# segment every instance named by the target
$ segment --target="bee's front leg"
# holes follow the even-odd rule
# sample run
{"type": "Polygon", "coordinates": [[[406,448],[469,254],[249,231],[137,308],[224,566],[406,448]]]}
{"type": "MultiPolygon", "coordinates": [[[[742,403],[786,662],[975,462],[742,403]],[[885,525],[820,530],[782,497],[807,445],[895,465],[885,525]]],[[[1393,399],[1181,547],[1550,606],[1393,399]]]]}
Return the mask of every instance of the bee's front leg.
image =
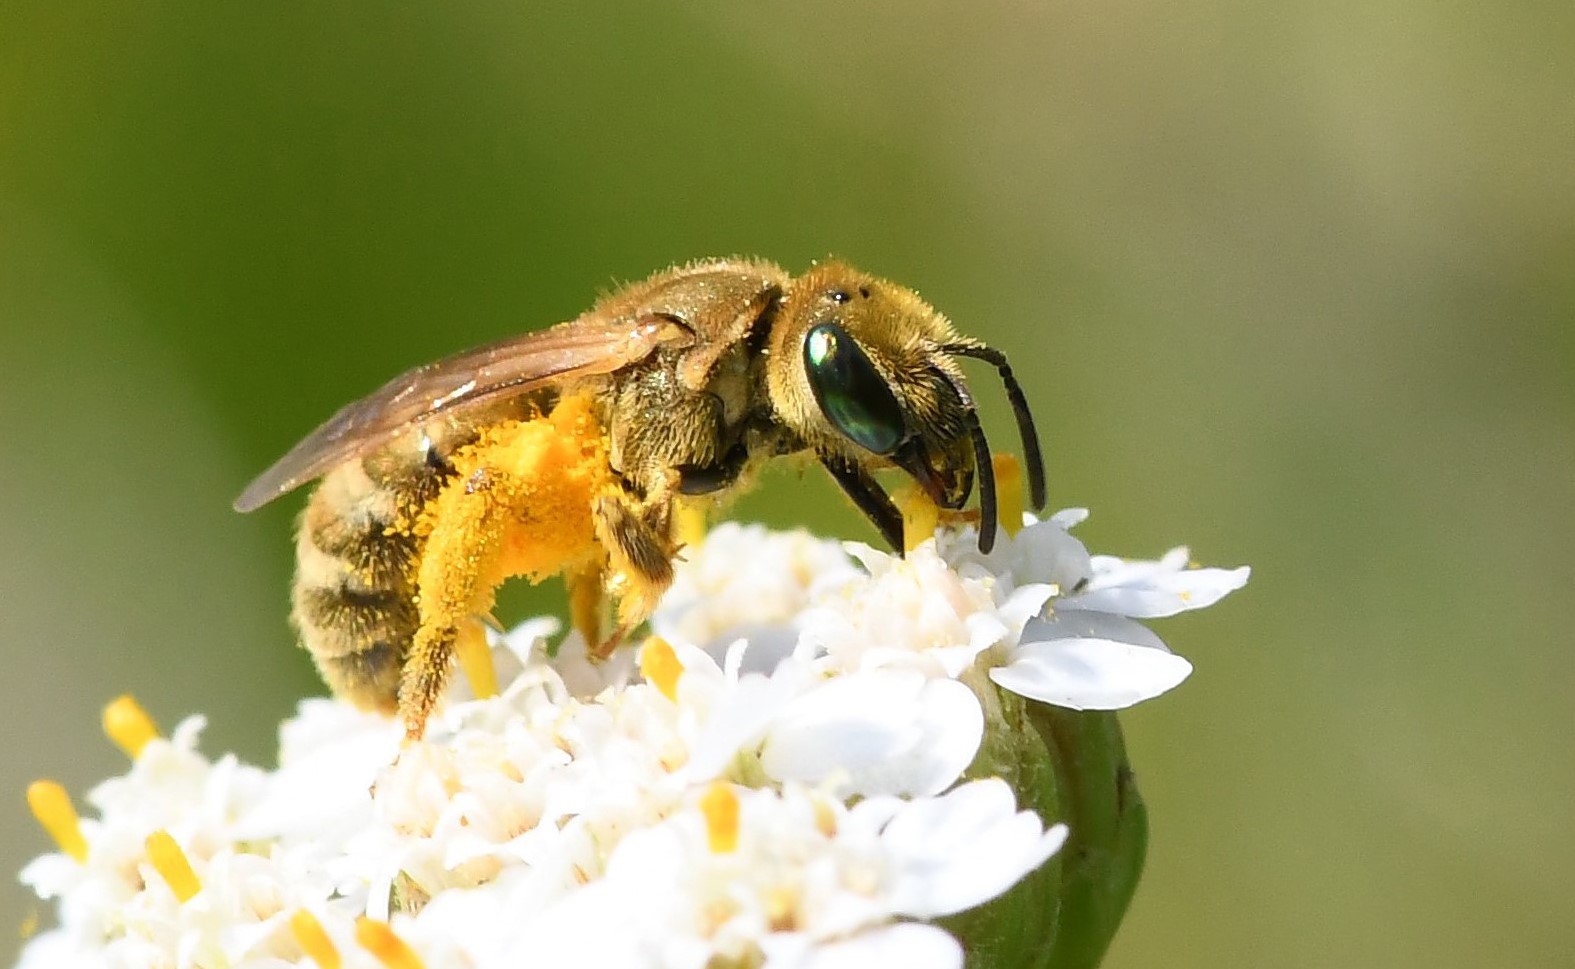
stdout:
{"type": "Polygon", "coordinates": [[[608,638],[588,647],[592,659],[606,659],[627,634],[648,618],[673,580],[673,560],[677,550],[670,538],[672,501],[667,488],[642,500],[619,487],[600,496],[593,502],[592,517],[597,538],[608,554],[605,588],[618,600],[616,627],[608,638]]]}

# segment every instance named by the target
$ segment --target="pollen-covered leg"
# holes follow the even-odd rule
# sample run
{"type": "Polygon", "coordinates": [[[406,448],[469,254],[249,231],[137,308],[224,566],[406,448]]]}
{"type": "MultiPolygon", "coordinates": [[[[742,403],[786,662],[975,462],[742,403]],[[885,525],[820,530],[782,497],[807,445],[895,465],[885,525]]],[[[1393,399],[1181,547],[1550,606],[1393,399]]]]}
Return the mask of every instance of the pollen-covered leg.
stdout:
{"type": "Polygon", "coordinates": [[[609,655],[625,636],[649,616],[674,578],[672,560],[677,551],[670,537],[671,504],[665,497],[654,497],[642,502],[620,489],[614,489],[598,497],[593,507],[593,520],[598,540],[607,551],[609,561],[607,588],[618,601],[616,627],[610,637],[591,648],[591,657],[601,659],[609,655]]]}
{"type": "Polygon", "coordinates": [[[603,566],[599,563],[582,568],[569,570],[565,577],[568,595],[568,605],[571,623],[574,629],[580,632],[588,650],[593,650],[601,644],[601,630],[603,626],[603,566]]]}
{"type": "Polygon", "coordinates": [[[477,617],[490,614],[497,586],[509,576],[526,576],[533,581],[565,571],[597,573],[606,556],[597,544],[592,519],[592,503],[612,485],[604,437],[587,397],[564,398],[548,415],[521,421],[510,421],[488,428],[475,443],[455,453],[450,460],[457,474],[423,510],[417,531],[426,538],[416,576],[419,624],[406,659],[398,698],[408,737],[419,738],[448,678],[458,635],[477,617]]]}
{"type": "Polygon", "coordinates": [[[430,519],[432,524],[418,573],[420,623],[405,661],[399,695],[399,707],[409,740],[419,739],[446,683],[460,629],[473,621],[472,617],[489,612],[498,580],[496,563],[502,553],[514,501],[515,486],[506,475],[492,469],[480,468],[447,486],[436,501],[430,519]]]}

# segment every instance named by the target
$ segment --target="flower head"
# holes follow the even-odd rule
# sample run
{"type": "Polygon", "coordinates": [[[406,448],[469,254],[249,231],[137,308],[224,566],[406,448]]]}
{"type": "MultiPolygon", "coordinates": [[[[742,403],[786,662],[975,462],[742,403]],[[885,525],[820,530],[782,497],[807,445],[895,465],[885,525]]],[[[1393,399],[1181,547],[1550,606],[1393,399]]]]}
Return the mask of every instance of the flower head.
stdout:
{"type": "Polygon", "coordinates": [[[961,966],[965,943],[933,920],[980,908],[1043,868],[1069,835],[1066,826],[1024,807],[1042,803],[1000,779],[974,777],[989,730],[990,682],[1035,700],[1099,710],[1129,704],[1172,688],[1191,669],[1137,621],[1209,604],[1246,580],[1246,572],[1188,568],[1184,550],[1150,563],[1092,556],[1066,531],[1078,516],[1069,512],[1026,527],[981,556],[968,529],[944,533],[901,556],[748,526],[723,526],[687,552],[672,593],[652,620],[655,636],[606,665],[591,664],[572,634],[550,660],[544,645],[557,624],[536,620],[492,644],[490,659],[503,689],[478,698],[457,683],[422,743],[402,745],[399,725],[332,700],[308,699],[281,728],[279,768],[269,771],[199,752],[200,717],[184,721],[167,740],[134,715],[119,732],[132,766],[88,795],[95,816],[79,820],[61,793],[41,787],[35,808],[64,848],[29,865],[22,877],[43,898],[57,900],[58,926],[28,942],[22,965],[512,967],[525,953],[536,966],[961,966]]]}

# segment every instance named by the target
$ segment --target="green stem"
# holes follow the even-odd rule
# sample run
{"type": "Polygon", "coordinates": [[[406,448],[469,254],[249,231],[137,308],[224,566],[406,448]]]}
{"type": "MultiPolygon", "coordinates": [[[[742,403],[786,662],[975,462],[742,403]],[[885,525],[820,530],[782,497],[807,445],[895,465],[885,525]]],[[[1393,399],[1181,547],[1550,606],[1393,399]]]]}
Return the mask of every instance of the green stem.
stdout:
{"type": "Polygon", "coordinates": [[[1060,927],[1052,946],[1048,969],[1092,969],[1100,964],[1135,892],[1146,852],[1148,830],[1147,813],[1128,762],[1119,723],[1114,712],[1068,710],[1030,703],[1028,720],[1053,755],[1062,786],[1064,815],[1071,835],[1063,851],[1060,927]]]}

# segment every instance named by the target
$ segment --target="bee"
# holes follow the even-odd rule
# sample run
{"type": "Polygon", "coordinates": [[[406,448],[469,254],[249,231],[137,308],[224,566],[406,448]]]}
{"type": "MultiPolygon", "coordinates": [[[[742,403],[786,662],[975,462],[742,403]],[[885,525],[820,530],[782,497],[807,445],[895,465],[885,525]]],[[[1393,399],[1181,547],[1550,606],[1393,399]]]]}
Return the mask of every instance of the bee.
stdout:
{"type": "Polygon", "coordinates": [[[322,477],[298,522],[292,619],[328,686],[355,705],[400,715],[409,739],[420,739],[464,637],[483,636],[496,588],[507,578],[565,575],[571,619],[596,657],[604,657],[649,615],[673,577],[679,518],[744,490],[762,464],[782,455],[812,454],[894,549],[904,549],[903,516],[873,472],[900,468],[938,507],[956,512],[979,483],[979,548],[988,553],[996,537],[996,489],[988,442],[956,358],[976,358],[993,366],[1004,383],[1020,431],[1033,507],[1045,503],[1043,465],[1031,411],[1003,353],[957,333],[949,321],[909,289],[832,260],[796,277],[766,261],[721,258],[673,268],[607,295],[576,320],[471,350],[410,370],[336,413],[252,482],[233,505],[248,512],[322,477]]]}

